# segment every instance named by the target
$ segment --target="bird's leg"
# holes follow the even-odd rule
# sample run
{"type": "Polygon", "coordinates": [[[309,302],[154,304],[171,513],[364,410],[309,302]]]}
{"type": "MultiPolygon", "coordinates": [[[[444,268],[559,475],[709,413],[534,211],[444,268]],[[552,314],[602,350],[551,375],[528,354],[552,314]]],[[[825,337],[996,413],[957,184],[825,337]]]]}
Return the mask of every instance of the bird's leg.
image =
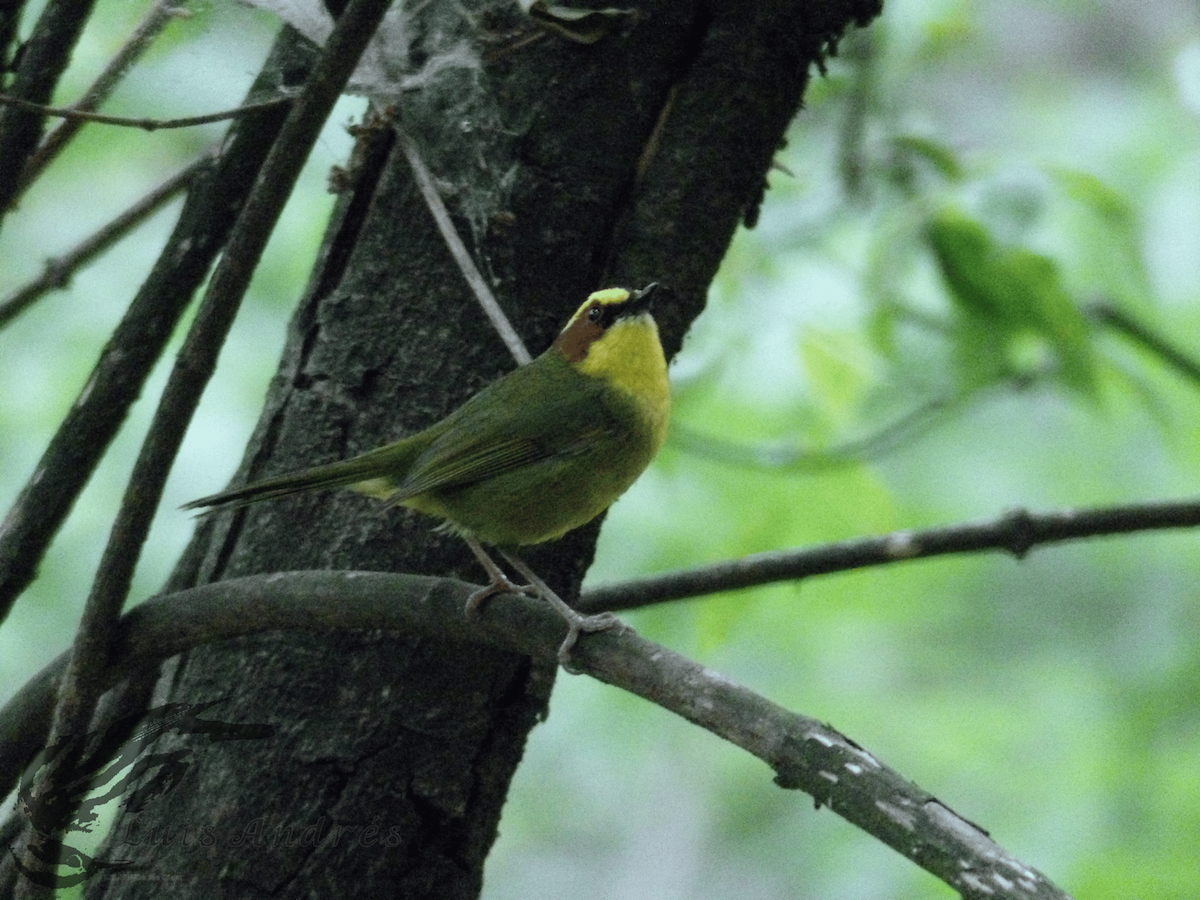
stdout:
{"type": "Polygon", "coordinates": [[[465,612],[468,617],[476,615],[482,604],[494,594],[507,592],[522,593],[533,595],[538,594],[538,589],[532,584],[518,585],[511,581],[474,537],[464,536],[465,541],[489,577],[489,584],[472,593],[466,601],[465,612]]]}
{"type": "Polygon", "coordinates": [[[582,615],[571,607],[563,600],[535,573],[518,556],[501,548],[497,548],[503,556],[558,613],[567,622],[568,632],[557,653],[558,660],[565,670],[573,675],[579,672],[570,663],[570,653],[581,632],[592,632],[606,630],[620,623],[613,614],[607,612],[589,616],[582,615]]]}

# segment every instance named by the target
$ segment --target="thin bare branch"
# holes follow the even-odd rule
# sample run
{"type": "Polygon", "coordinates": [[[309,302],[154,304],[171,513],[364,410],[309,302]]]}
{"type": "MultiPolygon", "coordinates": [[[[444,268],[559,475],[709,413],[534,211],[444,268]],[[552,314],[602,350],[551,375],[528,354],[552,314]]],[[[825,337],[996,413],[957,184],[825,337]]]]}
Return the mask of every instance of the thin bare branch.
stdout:
{"type": "Polygon", "coordinates": [[[864,537],[799,550],[766,552],[704,566],[583,591],[575,607],[585,613],[632,609],[672,600],[688,599],[709,594],[832,573],[944,555],[999,550],[1022,559],[1034,546],[1087,538],[1175,528],[1200,527],[1200,501],[1192,500],[1073,510],[1036,514],[1018,508],[990,521],[894,532],[885,535],[864,537]]]}
{"type": "Polygon", "coordinates": [[[0,70],[7,72],[12,70],[13,57],[19,46],[19,25],[27,0],[10,0],[0,6],[0,70]]]}
{"type": "Polygon", "coordinates": [[[0,330],[41,297],[50,292],[68,286],[74,274],[159,210],[189,185],[201,169],[211,164],[219,152],[215,149],[168,179],[100,229],[63,255],[46,261],[42,275],[12,293],[0,303],[0,330]]]}
{"type": "MultiPolygon", "coordinates": [[[[351,0],[336,24],[320,58],[270,152],[255,187],[238,220],[166,386],[135,467],[86,604],[61,684],[47,743],[85,731],[102,691],[100,684],[110,660],[120,612],[169,470],[216,360],[232,320],[275,223],[323,125],[391,0],[351,0]]],[[[43,770],[32,791],[44,797],[54,790],[49,770],[43,770]]],[[[32,853],[25,855],[25,865],[35,872],[40,865],[32,853]]],[[[36,893],[38,887],[24,880],[20,890],[36,893]]]]}
{"type": "MultiPolygon", "coordinates": [[[[275,108],[236,121],[220,159],[198,173],[188,192],[176,225],[162,252],[101,354],[92,373],[0,527],[0,620],[34,576],[47,548],[140,393],[183,312],[223,246],[285,118],[283,108],[275,108]]],[[[249,95],[278,84],[282,74],[308,71],[314,55],[310,44],[289,30],[282,32],[249,95]]]]}
{"type": "Polygon", "coordinates": [[[231,109],[204,115],[171,119],[136,118],[108,115],[71,108],[51,107],[0,94],[0,104],[27,111],[74,121],[89,122],[139,128],[147,131],[191,127],[240,117],[292,102],[292,97],[282,97],[245,105],[231,109]]]}
{"type": "Polygon", "coordinates": [[[755,445],[739,443],[692,430],[685,424],[673,423],[670,438],[673,446],[699,457],[735,466],[793,473],[808,473],[832,470],[880,458],[897,451],[918,440],[974,403],[981,402],[992,395],[1006,396],[1012,392],[1029,389],[1035,378],[1023,374],[990,382],[968,389],[922,400],[910,409],[870,433],[817,450],[798,449],[804,442],[800,439],[755,445]]]}
{"type": "MultiPolygon", "coordinates": [[[[76,112],[94,110],[108,98],[125,74],[149,47],[168,22],[182,14],[181,0],[159,0],[138,25],[125,44],[110,61],[98,78],[73,107],[76,112]]],[[[42,143],[31,156],[24,171],[20,190],[24,191],[57,156],[84,124],[83,118],[73,118],[61,123],[42,143]]]]}
{"type": "MultiPolygon", "coordinates": [[[[45,550],[121,424],[195,290],[207,274],[214,256],[220,251],[259,174],[267,154],[280,131],[284,117],[282,107],[237,121],[220,160],[197,173],[171,238],[108,344],[78,401],[71,408],[31,478],[0,527],[0,617],[33,577],[45,550]]],[[[284,77],[309,70],[313,55],[311,45],[287,28],[280,35],[252,91],[268,89],[284,77]]],[[[19,891],[37,894],[37,886],[23,879],[19,891]]],[[[26,855],[19,848],[11,861],[26,855]]],[[[26,847],[24,834],[15,846],[26,847]]],[[[108,649],[93,643],[92,651],[108,649]]]]}
{"type": "Polygon", "coordinates": [[[100,694],[98,684],[109,659],[119,615],[168,473],[201,395],[216,366],[218,355],[262,252],[320,131],[391,0],[352,0],[339,17],[317,63],[282,128],[230,238],[169,377],[135,467],[86,604],[60,694],[49,741],[85,729],[100,694]]]}
{"type": "Polygon", "coordinates": [[[740,467],[797,473],[821,472],[857,464],[885,455],[924,435],[941,420],[955,414],[972,395],[965,394],[928,400],[872,433],[823,450],[800,450],[795,447],[798,441],[771,445],[756,445],[742,444],[694,431],[685,424],[673,424],[670,437],[673,446],[698,457],[740,467]]]}
{"type": "Polygon", "coordinates": [[[394,126],[400,143],[413,172],[415,181],[455,261],[487,317],[518,364],[524,365],[532,361],[532,357],[500,306],[478,269],[456,230],[434,181],[415,144],[398,122],[394,126]]]}
{"type": "MultiPolygon", "coordinates": [[[[720,674],[646,640],[624,626],[583,637],[571,656],[579,670],[667,709],[750,752],[771,766],[781,787],[800,790],[946,882],[966,898],[1063,900],[1067,896],[1037,871],[1011,856],[977,827],[879,761],[876,756],[822,722],[786,710],[720,674]]],[[[290,630],[321,634],[337,629],[421,631],[451,639],[482,642],[552,662],[562,638],[563,623],[545,604],[519,594],[494,598],[478,619],[466,620],[461,609],[474,586],[450,579],[368,572],[311,571],[262,575],[209,584],[147,601],[123,617],[117,630],[111,667],[100,675],[100,688],[108,689],[127,676],[200,644],[269,631],[290,630]]],[[[65,659],[64,653],[26,686],[0,713],[0,790],[8,791],[41,743],[65,659]]]]}

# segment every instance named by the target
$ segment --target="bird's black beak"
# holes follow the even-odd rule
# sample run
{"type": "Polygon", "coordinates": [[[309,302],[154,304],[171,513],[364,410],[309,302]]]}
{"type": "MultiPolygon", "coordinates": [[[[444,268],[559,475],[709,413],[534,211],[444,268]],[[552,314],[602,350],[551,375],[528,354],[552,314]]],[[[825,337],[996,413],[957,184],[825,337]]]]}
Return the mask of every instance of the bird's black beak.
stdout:
{"type": "Polygon", "coordinates": [[[626,315],[636,315],[650,311],[654,296],[659,287],[658,282],[653,282],[640,290],[632,292],[626,307],[626,315]]]}

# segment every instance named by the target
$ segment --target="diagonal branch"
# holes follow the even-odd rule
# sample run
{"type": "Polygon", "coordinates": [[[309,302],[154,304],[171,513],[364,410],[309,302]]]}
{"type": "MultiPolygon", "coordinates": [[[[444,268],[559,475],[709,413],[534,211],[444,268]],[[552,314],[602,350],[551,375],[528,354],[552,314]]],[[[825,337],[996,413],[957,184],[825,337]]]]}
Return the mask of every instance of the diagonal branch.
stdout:
{"type": "Polygon", "coordinates": [[[49,740],[86,729],[99,694],[98,682],[108,662],[119,615],[169,471],[201,395],[216,366],[218,355],[261,255],[304,164],[344,86],[391,0],[351,0],[337,21],[323,51],[269,153],[260,176],[236,224],[172,370],[137,461],[86,604],[61,689],[49,740]]]}
{"type": "Polygon", "coordinates": [[[532,362],[532,357],[493,294],[461,239],[445,206],[432,175],[425,164],[415,143],[398,122],[395,129],[399,142],[413,173],[416,185],[465,281],[471,289],[485,314],[519,366],[532,362]]]}
{"type": "Polygon", "coordinates": [[[0,70],[11,72],[13,68],[13,56],[19,49],[19,27],[26,0],[9,0],[0,7],[0,70]]]}
{"type": "Polygon", "coordinates": [[[698,457],[729,465],[762,470],[780,470],[792,473],[821,472],[857,464],[891,453],[927,433],[938,421],[956,413],[971,398],[969,394],[940,397],[925,401],[870,434],[852,439],[827,449],[811,450],[798,450],[799,439],[782,444],[762,445],[744,444],[695,431],[685,424],[673,424],[670,432],[673,446],[698,457]]]}
{"type": "Polygon", "coordinates": [[[1200,527],[1200,499],[1073,510],[1035,514],[1019,508],[990,521],[898,531],[883,535],[857,538],[800,550],[764,552],[696,568],[585,590],[575,606],[584,613],[633,609],[657,603],[813,576],[944,555],[999,550],[1021,559],[1035,546],[1088,538],[1174,528],[1200,527]]]}
{"type": "MultiPolygon", "coordinates": [[[[173,369],[137,461],[90,592],[62,680],[47,743],[86,730],[102,691],[99,685],[110,658],[119,615],[169,470],[251,277],[275,223],[332,108],[391,0],[351,0],[335,26],[324,50],[270,150],[259,178],[239,218],[173,369]]],[[[55,790],[49,771],[41,771],[32,790],[35,796],[46,796],[55,790]]],[[[36,855],[39,836],[34,834],[21,852],[32,871],[40,868],[36,855]]],[[[22,890],[32,895],[40,892],[32,882],[22,882],[22,890]]]]}
{"type": "Polygon", "coordinates": [[[67,286],[75,272],[106,251],[133,229],[162,208],[179,193],[188,187],[201,171],[209,167],[216,156],[216,152],[206,155],[169,178],[108,223],[63,255],[46,260],[42,275],[12,293],[0,303],[0,328],[4,327],[45,294],[67,286]]]}
{"type": "Polygon", "coordinates": [[[1089,316],[1119,333],[1132,343],[1153,354],[1186,378],[1195,383],[1200,383],[1200,361],[1139,320],[1112,303],[1105,301],[1097,301],[1086,310],[1089,316]]]}
{"type": "MultiPolygon", "coordinates": [[[[207,274],[239,214],[285,118],[283,109],[272,109],[237,121],[220,160],[201,169],[192,183],[175,228],[152,269],[101,354],[87,382],[40,459],[36,469],[0,525],[0,621],[35,575],[43,555],[140,393],[190,299],[207,274]]],[[[283,31],[249,94],[268,90],[311,66],[311,45],[292,30],[283,31]]]]}
{"type": "MultiPolygon", "coordinates": [[[[1067,896],[1038,872],[1008,854],[982,831],[839,732],[813,719],[788,711],[718,673],[651,642],[624,626],[583,638],[573,652],[573,662],[582,672],[646,699],[726,739],[768,763],[782,788],[799,789],[938,877],[966,897],[1059,900],[1067,896]]],[[[111,667],[99,679],[105,690],[129,675],[200,644],[277,629],[323,634],[336,629],[423,631],[445,639],[482,642],[552,662],[562,637],[563,623],[541,602],[515,594],[493,600],[479,620],[466,620],[461,611],[472,586],[450,579],[381,573],[312,571],[253,576],[205,585],[147,601],[123,617],[117,630],[111,667]]],[[[33,680],[0,712],[0,790],[10,790],[26,761],[40,746],[66,657],[64,653],[33,680]]]]}
{"type": "MultiPolygon", "coordinates": [[[[9,92],[14,96],[36,103],[44,103],[49,99],[69,61],[72,50],[92,10],[95,0],[57,0],[46,5],[30,39],[23,45],[16,77],[9,92]]],[[[0,109],[0,216],[10,209],[20,189],[27,159],[34,150],[42,133],[44,116],[12,108],[0,109]]]]}

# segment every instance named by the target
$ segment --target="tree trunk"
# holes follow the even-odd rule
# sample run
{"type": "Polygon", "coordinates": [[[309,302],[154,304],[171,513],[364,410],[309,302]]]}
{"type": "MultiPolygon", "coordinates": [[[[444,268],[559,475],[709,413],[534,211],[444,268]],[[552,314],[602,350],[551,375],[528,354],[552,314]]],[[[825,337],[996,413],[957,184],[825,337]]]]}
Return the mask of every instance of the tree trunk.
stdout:
{"type": "MultiPolygon", "coordinates": [[[[413,13],[410,86],[394,120],[413,138],[437,180],[457,226],[532,354],[538,354],[588,292],[602,286],[660,281],[672,291],[655,309],[669,354],[674,354],[739,221],[757,208],[770,160],[800,102],[808,71],[847,25],[878,13],[878,2],[644,2],[601,41],[586,46],[539,29],[510,2],[433,0],[413,13]]],[[[173,790],[121,815],[101,859],[129,859],[141,869],[104,873],[87,882],[85,897],[192,896],[476,897],[506,792],[529,731],[545,713],[555,674],[524,657],[413,634],[364,633],[327,635],[269,634],[207,647],[175,659],[159,684],[154,704],[220,702],[204,718],[274,726],[269,739],[210,741],[194,736],[159,739],[154,751],[186,750],[187,770],[173,790]]],[[[475,303],[431,219],[387,120],[362,128],[354,162],[239,477],[253,479],[355,454],[426,427],[513,365],[475,303]]],[[[482,574],[461,541],[432,531],[433,521],[344,491],[288,498],[203,520],[169,587],[174,589],[260,572],[321,568],[415,572],[480,580],[482,574]]],[[[526,558],[566,599],[573,597],[590,561],[597,522],[557,542],[527,551],[526,558]]]]}

